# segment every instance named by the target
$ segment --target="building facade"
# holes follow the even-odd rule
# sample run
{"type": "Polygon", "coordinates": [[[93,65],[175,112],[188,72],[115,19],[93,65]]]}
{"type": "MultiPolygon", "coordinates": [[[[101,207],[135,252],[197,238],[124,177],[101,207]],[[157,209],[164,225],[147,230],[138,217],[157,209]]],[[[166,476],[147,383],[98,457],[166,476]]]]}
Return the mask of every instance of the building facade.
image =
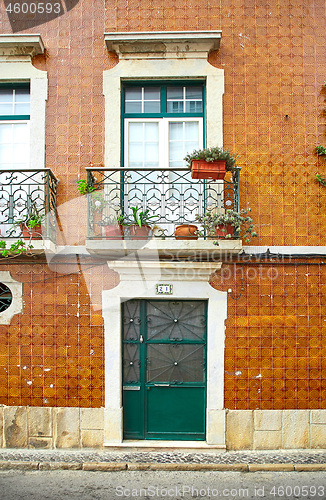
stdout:
{"type": "Polygon", "coordinates": [[[325,448],[326,444],[326,405],[324,300],[326,247],[324,234],[325,162],[315,146],[326,144],[324,52],[325,3],[320,0],[304,5],[297,0],[279,0],[270,7],[259,1],[190,2],[155,0],[135,4],[130,0],[112,2],[83,0],[48,9],[48,18],[27,10],[20,1],[15,12],[1,5],[0,32],[0,242],[0,443],[2,447],[55,447],[164,446],[231,449],[325,448]],[[258,235],[249,241],[239,237],[217,240],[204,232],[197,238],[176,239],[174,232],[179,224],[199,224],[196,215],[249,208],[258,235]],[[237,157],[237,168],[218,181],[193,179],[183,159],[191,150],[215,146],[227,148],[237,157]],[[148,210],[150,230],[148,237],[121,223],[148,210]],[[24,225],[38,214],[43,218],[34,238],[29,234],[22,240],[24,225]]]}

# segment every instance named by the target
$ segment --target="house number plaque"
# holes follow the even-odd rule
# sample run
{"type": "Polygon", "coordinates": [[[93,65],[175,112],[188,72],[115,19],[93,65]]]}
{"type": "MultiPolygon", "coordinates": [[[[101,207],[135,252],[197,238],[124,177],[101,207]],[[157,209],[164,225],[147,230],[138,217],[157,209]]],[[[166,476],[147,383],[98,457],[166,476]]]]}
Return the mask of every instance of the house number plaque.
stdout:
{"type": "Polygon", "coordinates": [[[173,293],[173,285],[171,284],[157,284],[156,287],[156,294],[159,295],[172,295],[173,293]]]}

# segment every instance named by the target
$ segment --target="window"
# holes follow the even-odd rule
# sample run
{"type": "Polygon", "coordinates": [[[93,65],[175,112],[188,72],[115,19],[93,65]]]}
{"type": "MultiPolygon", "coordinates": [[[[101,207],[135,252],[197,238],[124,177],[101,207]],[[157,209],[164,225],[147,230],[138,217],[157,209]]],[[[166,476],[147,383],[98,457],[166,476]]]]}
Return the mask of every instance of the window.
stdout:
{"type": "Polygon", "coordinates": [[[204,130],[203,122],[204,114],[204,101],[205,87],[203,82],[185,83],[179,83],[162,82],[155,84],[151,83],[147,84],[125,84],[123,93],[124,129],[124,150],[122,165],[127,168],[137,169],[148,168],[173,169],[185,166],[184,158],[187,153],[202,147],[204,130]]]}
{"type": "Polygon", "coordinates": [[[29,141],[30,103],[30,91],[29,84],[11,85],[0,85],[0,170],[23,169],[29,167],[29,141]]]}

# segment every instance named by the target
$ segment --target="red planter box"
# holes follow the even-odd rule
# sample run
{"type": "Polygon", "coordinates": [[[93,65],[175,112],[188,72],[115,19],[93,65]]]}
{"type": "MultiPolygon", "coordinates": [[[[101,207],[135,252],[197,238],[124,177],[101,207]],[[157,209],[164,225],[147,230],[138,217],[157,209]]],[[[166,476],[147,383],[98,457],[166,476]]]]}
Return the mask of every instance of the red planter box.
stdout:
{"type": "Polygon", "coordinates": [[[220,239],[225,239],[226,235],[231,235],[232,239],[234,237],[235,227],[230,224],[224,224],[226,225],[222,225],[216,226],[216,236],[220,239]]]}
{"type": "Polygon", "coordinates": [[[29,227],[24,224],[21,225],[22,234],[23,238],[27,240],[32,239],[42,239],[42,226],[40,225],[38,225],[32,228],[29,227]]]}
{"type": "Polygon", "coordinates": [[[193,179],[206,179],[223,180],[225,176],[226,172],[226,161],[207,162],[203,160],[192,160],[191,166],[192,176],[193,179]]]}

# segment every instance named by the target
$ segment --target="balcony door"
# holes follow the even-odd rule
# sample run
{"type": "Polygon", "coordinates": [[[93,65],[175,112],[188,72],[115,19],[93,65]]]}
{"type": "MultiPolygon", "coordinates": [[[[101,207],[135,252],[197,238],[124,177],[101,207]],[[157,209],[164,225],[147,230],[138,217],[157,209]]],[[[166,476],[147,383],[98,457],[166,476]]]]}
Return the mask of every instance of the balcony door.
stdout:
{"type": "Polygon", "coordinates": [[[122,305],[123,331],[123,407],[124,439],[198,440],[206,440],[206,343],[207,305],[206,301],[187,300],[129,300],[122,305]]]}
{"type": "Polygon", "coordinates": [[[202,82],[184,83],[157,82],[146,85],[138,84],[127,85],[124,89],[124,99],[123,103],[124,115],[123,127],[124,135],[124,149],[123,162],[124,168],[128,169],[128,183],[124,187],[124,198],[123,203],[124,211],[128,213],[131,206],[140,206],[145,209],[149,208],[151,213],[160,217],[160,225],[167,233],[171,233],[171,225],[180,221],[189,222],[194,221],[194,215],[187,207],[187,201],[193,201],[198,207],[200,187],[196,181],[191,182],[191,189],[189,189],[190,171],[187,171],[184,159],[187,153],[203,147],[204,137],[203,121],[204,113],[204,97],[205,87],[202,82]],[[188,181],[182,183],[182,177],[188,181]],[[185,169],[180,176],[180,169],[185,169]]]}

